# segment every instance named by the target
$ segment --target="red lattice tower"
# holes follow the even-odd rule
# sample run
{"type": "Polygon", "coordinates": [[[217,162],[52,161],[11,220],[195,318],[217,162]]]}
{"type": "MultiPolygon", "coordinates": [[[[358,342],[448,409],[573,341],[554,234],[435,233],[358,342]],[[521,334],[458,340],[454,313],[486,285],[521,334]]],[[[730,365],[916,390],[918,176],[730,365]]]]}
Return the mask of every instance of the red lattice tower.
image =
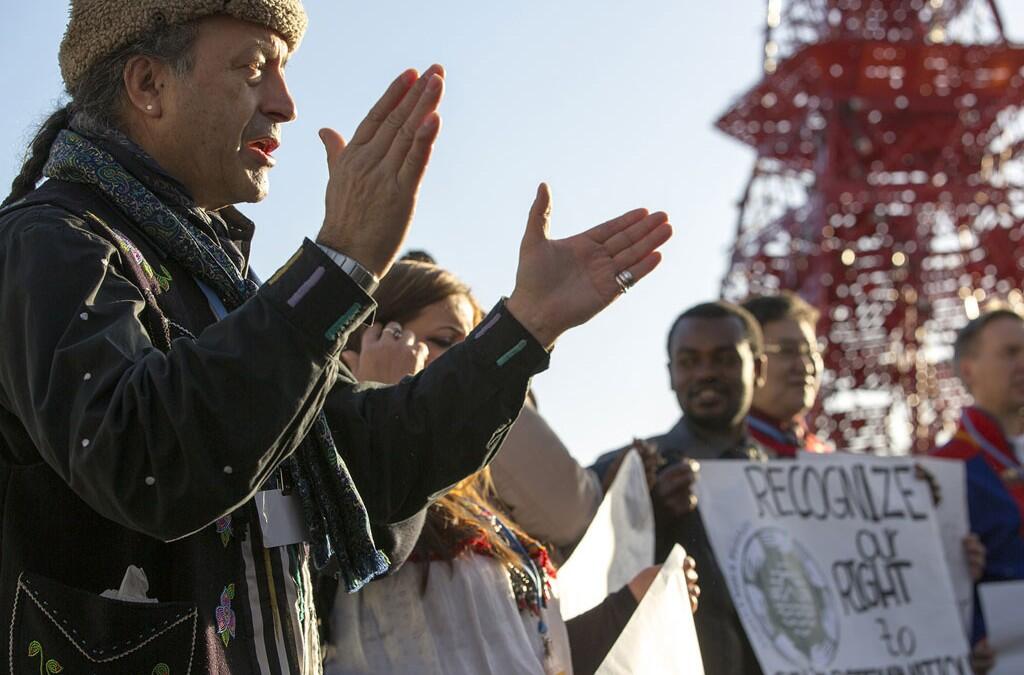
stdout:
{"type": "Polygon", "coordinates": [[[825,383],[816,426],[841,449],[872,452],[926,451],[939,431],[948,426],[965,399],[950,366],[953,332],[993,297],[1021,303],[1024,203],[1024,49],[1008,44],[993,0],[769,0],[765,35],[764,78],[737,101],[716,126],[756,149],[757,159],[741,202],[736,239],[722,294],[730,299],[791,288],[823,311],[819,332],[827,341],[825,383]]]}

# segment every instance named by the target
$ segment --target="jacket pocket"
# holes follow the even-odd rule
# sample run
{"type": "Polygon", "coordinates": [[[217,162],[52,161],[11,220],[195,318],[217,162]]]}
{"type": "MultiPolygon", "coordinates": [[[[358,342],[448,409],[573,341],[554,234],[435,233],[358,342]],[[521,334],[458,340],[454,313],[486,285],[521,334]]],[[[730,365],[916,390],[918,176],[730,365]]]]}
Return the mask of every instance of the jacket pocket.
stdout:
{"type": "Polygon", "coordinates": [[[198,615],[196,606],[189,603],[137,603],[105,598],[32,573],[22,573],[18,579],[9,634],[9,671],[11,675],[31,674],[86,673],[93,675],[187,675],[191,673],[196,644],[198,615]]]}

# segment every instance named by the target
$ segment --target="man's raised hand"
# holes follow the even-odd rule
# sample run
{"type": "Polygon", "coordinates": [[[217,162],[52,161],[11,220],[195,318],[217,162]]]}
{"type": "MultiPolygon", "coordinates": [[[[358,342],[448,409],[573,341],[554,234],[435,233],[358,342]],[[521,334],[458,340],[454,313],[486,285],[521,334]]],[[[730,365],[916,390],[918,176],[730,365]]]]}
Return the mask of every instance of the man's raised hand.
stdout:
{"type": "Polygon", "coordinates": [[[438,109],[444,90],[444,68],[434,64],[419,77],[415,70],[407,70],[394,81],[359,126],[349,143],[334,129],[322,129],[320,135],[326,149],[329,172],[324,223],[316,241],[350,256],[380,277],[389,269],[407,234],[415,208],[418,191],[440,128],[438,109]]]}
{"type": "Polygon", "coordinates": [[[660,263],[661,256],[657,249],[672,236],[672,228],[664,212],[648,213],[647,209],[637,209],[569,238],[554,241],[548,238],[551,203],[549,187],[542,183],[538,189],[521,246],[515,288],[507,303],[508,309],[542,345],[549,346],[566,330],[584,323],[608,306],[622,291],[615,276],[627,270],[635,283],[642,280],[660,263]]]}

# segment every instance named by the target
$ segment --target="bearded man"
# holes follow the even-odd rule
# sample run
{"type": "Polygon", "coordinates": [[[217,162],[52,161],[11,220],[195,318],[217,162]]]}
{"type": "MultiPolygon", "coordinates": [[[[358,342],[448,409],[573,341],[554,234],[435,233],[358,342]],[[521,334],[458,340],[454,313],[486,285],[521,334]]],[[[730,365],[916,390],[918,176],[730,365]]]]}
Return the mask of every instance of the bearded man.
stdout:
{"type": "Polygon", "coordinates": [[[59,61],[71,102],[43,124],[0,216],[0,309],[6,328],[0,351],[0,495],[3,505],[0,599],[9,628],[7,660],[12,672],[165,673],[315,673],[321,670],[310,578],[315,571],[335,574],[351,592],[401,560],[400,545],[372,533],[416,514],[441,492],[490,460],[521,407],[531,376],[546,367],[550,347],[562,332],[589,319],[658,264],[657,248],[672,234],[665,214],[636,210],[567,240],[548,240],[549,192],[541,185],[524,234],[515,289],[466,341],[421,375],[392,388],[361,390],[337,356],[349,333],[373,313],[372,293],[406,236],[422,177],[439,130],[444,69],[404,72],[394,81],[347,144],[336,131],[322,130],[330,174],[323,227],[262,287],[247,265],[253,226],[231,205],[264,199],[282,126],[297,115],[283,72],[308,23],[300,0],[73,0],[59,61]]]}

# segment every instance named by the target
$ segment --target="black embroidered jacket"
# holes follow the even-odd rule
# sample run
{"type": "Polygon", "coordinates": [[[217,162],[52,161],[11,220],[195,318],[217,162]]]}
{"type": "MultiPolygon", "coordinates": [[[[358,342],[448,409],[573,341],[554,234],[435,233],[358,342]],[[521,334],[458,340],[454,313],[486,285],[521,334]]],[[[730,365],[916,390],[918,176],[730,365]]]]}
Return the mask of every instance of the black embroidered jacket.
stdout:
{"type": "MultiPolygon", "coordinates": [[[[50,180],[0,220],[0,613],[9,632],[0,642],[8,653],[0,662],[13,673],[57,672],[179,675],[189,673],[318,673],[321,667],[307,546],[264,547],[253,498],[305,435],[319,410],[324,411],[384,548],[394,543],[386,527],[417,514],[440,491],[479,469],[493,455],[522,405],[531,375],[546,369],[548,354],[500,305],[472,336],[418,376],[391,388],[358,387],[337,356],[350,331],[374,311],[374,302],[311,241],[251,299],[218,322],[201,288],[91,187],[50,180]],[[118,589],[130,564],[144,571],[152,604],[100,597],[105,590],[118,589]],[[147,309],[139,269],[169,324],[159,325],[147,309]],[[167,354],[152,346],[152,330],[168,330],[173,345],[167,354]]],[[[228,208],[210,232],[245,274],[253,225],[228,208]]]]}

